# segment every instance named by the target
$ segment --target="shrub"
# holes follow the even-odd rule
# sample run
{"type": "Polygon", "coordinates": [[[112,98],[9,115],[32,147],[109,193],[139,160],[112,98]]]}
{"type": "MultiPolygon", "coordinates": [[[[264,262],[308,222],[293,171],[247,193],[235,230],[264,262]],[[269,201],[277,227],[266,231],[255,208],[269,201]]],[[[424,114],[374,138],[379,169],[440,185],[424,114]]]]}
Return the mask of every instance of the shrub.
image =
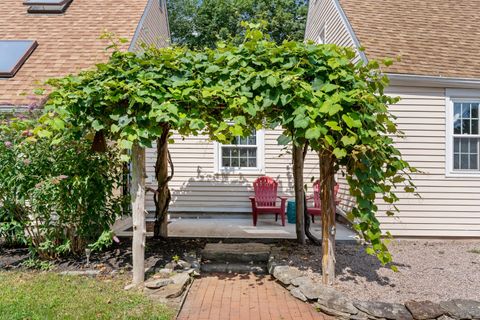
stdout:
{"type": "Polygon", "coordinates": [[[7,242],[26,241],[34,252],[43,258],[50,258],[69,253],[81,254],[87,246],[97,248],[96,242],[106,243],[105,234],[122,211],[122,196],[114,191],[120,187],[122,179],[122,168],[117,151],[113,149],[104,153],[91,152],[92,141],[85,136],[77,137],[66,134],[58,140],[54,141],[50,138],[37,139],[32,136],[30,130],[37,124],[35,119],[18,116],[0,119],[0,235],[6,238],[7,242]]]}

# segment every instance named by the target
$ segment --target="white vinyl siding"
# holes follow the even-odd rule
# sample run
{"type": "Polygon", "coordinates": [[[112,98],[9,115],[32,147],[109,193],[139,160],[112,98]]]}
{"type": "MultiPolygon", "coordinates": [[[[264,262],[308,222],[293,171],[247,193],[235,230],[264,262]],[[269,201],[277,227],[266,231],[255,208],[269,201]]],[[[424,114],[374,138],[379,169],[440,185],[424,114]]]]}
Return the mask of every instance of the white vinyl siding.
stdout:
{"type": "MultiPolygon", "coordinates": [[[[175,169],[175,175],[169,185],[172,192],[172,202],[170,208],[172,212],[223,212],[227,213],[240,212],[251,212],[251,205],[248,198],[252,193],[252,184],[255,179],[263,175],[269,176],[279,181],[279,193],[289,196],[293,196],[293,177],[290,150],[285,150],[283,145],[278,145],[277,138],[282,132],[279,128],[278,130],[265,130],[264,137],[264,173],[215,173],[215,143],[210,141],[204,136],[193,136],[183,139],[177,133],[173,137],[176,143],[169,145],[175,169]]],[[[318,157],[313,154],[309,154],[306,159],[305,174],[305,181],[311,190],[310,177],[318,177],[318,157]]],[[[147,183],[154,185],[155,181],[154,177],[155,149],[147,149],[147,183]]],[[[147,193],[147,210],[154,211],[152,193],[147,193]]]]}
{"type": "MultiPolygon", "coordinates": [[[[342,16],[338,9],[338,4],[333,0],[319,0],[315,1],[310,1],[305,35],[305,39],[314,41],[320,43],[319,39],[322,38],[325,43],[331,43],[346,47],[356,48],[355,41],[347,26],[347,22],[343,20],[342,16]]],[[[359,59],[359,55],[357,55],[357,59],[359,59]]]]}
{"type": "MultiPolygon", "coordinates": [[[[419,199],[398,189],[400,201],[396,204],[401,211],[393,217],[388,217],[384,213],[392,207],[379,199],[379,219],[384,231],[389,231],[395,236],[465,237],[480,237],[480,177],[471,176],[451,177],[446,175],[447,144],[446,123],[447,108],[446,103],[445,89],[441,88],[413,87],[395,86],[388,89],[389,94],[401,97],[401,101],[391,107],[392,113],[398,117],[396,121],[400,130],[405,133],[405,138],[396,140],[398,147],[407,161],[424,173],[414,174],[413,179],[422,198],[419,199]]],[[[345,197],[347,186],[342,178],[343,201],[341,208],[347,211],[354,205],[350,197],[345,197]]]]}

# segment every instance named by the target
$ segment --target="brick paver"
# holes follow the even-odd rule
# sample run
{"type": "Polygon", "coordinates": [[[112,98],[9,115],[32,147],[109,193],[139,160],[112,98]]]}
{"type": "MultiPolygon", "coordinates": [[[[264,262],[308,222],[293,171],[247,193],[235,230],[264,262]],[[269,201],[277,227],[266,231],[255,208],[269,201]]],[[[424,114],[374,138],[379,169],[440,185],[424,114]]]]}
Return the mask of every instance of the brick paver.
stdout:
{"type": "Polygon", "coordinates": [[[313,307],[291,296],[288,291],[268,276],[250,275],[208,275],[194,281],[180,314],[178,320],[274,320],[301,320],[332,319],[315,311],[313,307]]]}

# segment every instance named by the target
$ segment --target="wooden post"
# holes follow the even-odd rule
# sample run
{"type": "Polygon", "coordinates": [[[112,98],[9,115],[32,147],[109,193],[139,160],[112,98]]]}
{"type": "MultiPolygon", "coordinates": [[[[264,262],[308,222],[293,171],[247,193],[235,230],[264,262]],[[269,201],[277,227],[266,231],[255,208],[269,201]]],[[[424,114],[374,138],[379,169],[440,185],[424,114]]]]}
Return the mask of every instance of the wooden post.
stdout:
{"type": "Polygon", "coordinates": [[[168,185],[168,183],[173,176],[173,165],[169,156],[168,146],[169,126],[165,125],[161,136],[157,140],[157,158],[155,166],[155,171],[158,188],[155,194],[154,199],[156,210],[155,216],[154,235],[155,237],[168,238],[168,210],[171,199],[171,194],[168,185]],[[170,164],[171,174],[168,173],[169,164],[170,164]]]}
{"type": "Polygon", "coordinates": [[[144,282],[145,276],[144,262],[146,234],[145,207],[145,149],[139,146],[137,142],[133,144],[132,153],[132,166],[131,173],[132,177],[131,184],[131,198],[133,219],[133,237],[132,244],[133,266],[133,285],[137,285],[144,282]]]}
{"type": "Polygon", "coordinates": [[[321,183],[321,188],[320,193],[322,208],[322,282],[326,285],[333,285],[335,278],[335,242],[336,226],[335,217],[336,213],[335,210],[334,187],[335,182],[334,177],[334,158],[330,151],[324,150],[319,152],[320,179],[321,183]]]}
{"type": "Polygon", "coordinates": [[[304,166],[303,145],[296,145],[294,142],[292,151],[293,159],[293,168],[294,184],[295,196],[296,218],[296,229],[297,241],[301,244],[305,244],[305,229],[304,206],[304,176],[303,172],[304,170],[304,166]]]}

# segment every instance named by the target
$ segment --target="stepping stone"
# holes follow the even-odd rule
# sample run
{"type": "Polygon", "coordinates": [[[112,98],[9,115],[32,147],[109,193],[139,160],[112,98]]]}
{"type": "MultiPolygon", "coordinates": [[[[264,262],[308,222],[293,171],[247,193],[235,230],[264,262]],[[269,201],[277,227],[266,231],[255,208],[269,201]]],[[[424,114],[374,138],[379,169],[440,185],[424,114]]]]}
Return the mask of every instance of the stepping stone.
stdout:
{"type": "Polygon", "coordinates": [[[241,243],[235,244],[213,243],[208,243],[202,251],[202,260],[209,260],[213,262],[228,262],[232,263],[239,262],[263,262],[266,264],[270,255],[271,250],[271,246],[269,245],[258,243],[241,243]]]}

